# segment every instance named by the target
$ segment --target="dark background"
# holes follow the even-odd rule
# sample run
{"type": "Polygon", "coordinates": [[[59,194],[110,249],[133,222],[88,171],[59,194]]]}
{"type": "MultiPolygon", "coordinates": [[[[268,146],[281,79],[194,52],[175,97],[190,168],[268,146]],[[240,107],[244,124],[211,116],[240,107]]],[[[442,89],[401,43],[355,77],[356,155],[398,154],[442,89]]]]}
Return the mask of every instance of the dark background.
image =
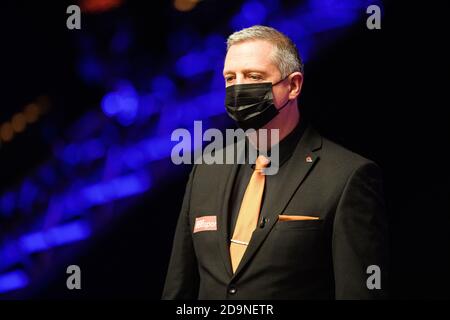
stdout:
{"type": "MultiPolygon", "coordinates": [[[[299,102],[301,112],[328,138],[378,163],[383,170],[390,225],[391,260],[390,285],[391,297],[397,299],[450,299],[450,235],[449,181],[447,153],[449,132],[447,112],[449,75],[448,20],[444,6],[384,1],[382,30],[367,30],[363,8],[361,18],[344,28],[315,33],[311,52],[306,59],[304,88],[299,102]]],[[[100,13],[83,15],[81,32],[65,28],[67,2],[50,4],[45,2],[11,2],[2,10],[1,27],[2,39],[2,99],[0,109],[0,123],[5,122],[38,96],[45,95],[51,99],[51,108],[43,117],[9,142],[0,144],[0,195],[17,186],[35,171],[44,162],[52,159],[59,142],[71,140],[70,126],[90,112],[101,112],[102,97],[112,88],[113,78],[130,78],[140,93],[146,90],[148,75],[162,73],[176,62],[167,41],[169,35],[178,30],[194,30],[199,39],[212,31],[227,35],[230,31],[226,24],[244,1],[204,1],[188,13],[176,12],[170,0],[151,3],[128,1],[113,9],[100,13]],[[96,43],[96,56],[105,66],[102,73],[86,78],[80,72],[80,58],[90,41],[96,43]],[[112,25],[122,25],[131,30],[135,42],[127,49],[110,54],[108,43],[112,25]]],[[[167,157],[147,168],[156,182],[150,190],[131,197],[89,209],[88,218],[93,230],[90,238],[36,253],[0,271],[4,273],[19,267],[29,275],[29,286],[2,294],[0,298],[126,298],[159,299],[169,258],[174,230],[190,166],[174,166],[167,157]],[[68,264],[78,264],[82,270],[82,291],[70,291],[65,288],[66,274],[65,269],[68,264]]],[[[19,207],[9,212],[0,214],[0,247],[28,230],[38,229],[41,209],[19,207]]],[[[138,126],[114,126],[100,136],[123,142],[141,136],[141,131],[151,137],[159,132],[152,126],[159,120],[154,115],[138,126]]],[[[80,168],[67,166],[56,173],[57,182],[51,192],[64,188],[63,180],[95,177],[95,171],[88,164],[80,168]]],[[[209,79],[200,74],[188,79],[175,79],[174,84],[181,95],[188,98],[209,79]]],[[[232,125],[223,114],[211,118],[209,124],[224,127],[232,125]]],[[[280,12],[288,12],[294,1],[280,1],[280,12]]],[[[105,117],[99,123],[106,128],[113,119],[105,117]]],[[[192,47],[201,41],[192,36],[192,47]]],[[[168,108],[163,99],[161,112],[168,108]]],[[[44,191],[40,196],[50,196],[44,191]]]]}

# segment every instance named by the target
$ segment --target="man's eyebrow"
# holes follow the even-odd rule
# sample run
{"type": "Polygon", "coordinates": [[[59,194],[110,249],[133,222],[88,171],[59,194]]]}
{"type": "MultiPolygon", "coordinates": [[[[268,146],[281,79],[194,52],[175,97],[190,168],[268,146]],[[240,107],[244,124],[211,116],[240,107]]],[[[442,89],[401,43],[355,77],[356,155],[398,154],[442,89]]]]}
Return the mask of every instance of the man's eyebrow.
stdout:
{"type": "Polygon", "coordinates": [[[246,69],[242,70],[243,74],[244,72],[245,74],[254,72],[255,73],[259,73],[265,75],[267,74],[267,72],[263,70],[257,69],[246,69]]]}
{"type": "MultiPolygon", "coordinates": [[[[258,69],[245,69],[240,71],[245,74],[252,73],[259,73],[263,75],[267,75],[268,73],[265,71],[258,69]]],[[[223,75],[231,74],[235,74],[235,72],[230,70],[227,70],[223,72],[223,75]]]]}

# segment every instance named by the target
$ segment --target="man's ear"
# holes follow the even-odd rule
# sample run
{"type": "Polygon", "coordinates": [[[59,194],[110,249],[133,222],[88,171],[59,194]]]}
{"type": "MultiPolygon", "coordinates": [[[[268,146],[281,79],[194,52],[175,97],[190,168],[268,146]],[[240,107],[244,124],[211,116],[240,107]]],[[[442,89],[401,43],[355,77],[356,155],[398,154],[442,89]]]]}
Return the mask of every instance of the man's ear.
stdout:
{"type": "Polygon", "coordinates": [[[290,78],[290,89],[289,98],[292,100],[296,99],[299,95],[300,94],[303,82],[303,76],[301,72],[294,72],[289,76],[290,78]]]}

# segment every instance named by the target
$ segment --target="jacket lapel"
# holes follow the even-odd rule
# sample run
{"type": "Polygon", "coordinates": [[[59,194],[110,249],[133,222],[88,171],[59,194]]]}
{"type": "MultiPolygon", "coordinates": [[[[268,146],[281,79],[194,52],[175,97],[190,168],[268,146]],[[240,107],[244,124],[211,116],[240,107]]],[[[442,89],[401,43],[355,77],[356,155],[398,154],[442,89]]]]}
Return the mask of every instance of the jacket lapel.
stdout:
{"type": "MultiPolygon", "coordinates": [[[[267,236],[278,219],[278,215],[284,211],[296,191],[319,159],[318,155],[313,153],[322,147],[322,137],[312,128],[308,127],[305,131],[303,136],[300,140],[291,158],[286,164],[288,167],[283,170],[289,177],[283,180],[287,183],[278,190],[277,194],[265,195],[278,200],[269,202],[272,204],[266,210],[267,216],[261,216],[260,219],[267,218],[264,227],[260,229],[259,224],[253,233],[250,242],[238,267],[232,278],[236,277],[252,258],[267,236]]],[[[228,251],[228,238],[226,241],[227,253],[228,251]]],[[[230,271],[231,273],[231,264],[230,271]]]]}

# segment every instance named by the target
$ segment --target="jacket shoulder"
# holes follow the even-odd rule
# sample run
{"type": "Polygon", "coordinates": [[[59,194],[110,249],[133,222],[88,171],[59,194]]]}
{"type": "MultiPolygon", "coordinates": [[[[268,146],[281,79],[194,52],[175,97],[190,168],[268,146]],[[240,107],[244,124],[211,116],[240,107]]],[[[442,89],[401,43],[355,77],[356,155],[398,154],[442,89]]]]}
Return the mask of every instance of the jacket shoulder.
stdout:
{"type": "Polygon", "coordinates": [[[326,138],[322,138],[323,143],[321,153],[322,157],[321,158],[334,165],[341,168],[356,169],[363,166],[370,165],[377,166],[377,164],[373,161],[364,157],[363,156],[348,149],[326,138]]]}

